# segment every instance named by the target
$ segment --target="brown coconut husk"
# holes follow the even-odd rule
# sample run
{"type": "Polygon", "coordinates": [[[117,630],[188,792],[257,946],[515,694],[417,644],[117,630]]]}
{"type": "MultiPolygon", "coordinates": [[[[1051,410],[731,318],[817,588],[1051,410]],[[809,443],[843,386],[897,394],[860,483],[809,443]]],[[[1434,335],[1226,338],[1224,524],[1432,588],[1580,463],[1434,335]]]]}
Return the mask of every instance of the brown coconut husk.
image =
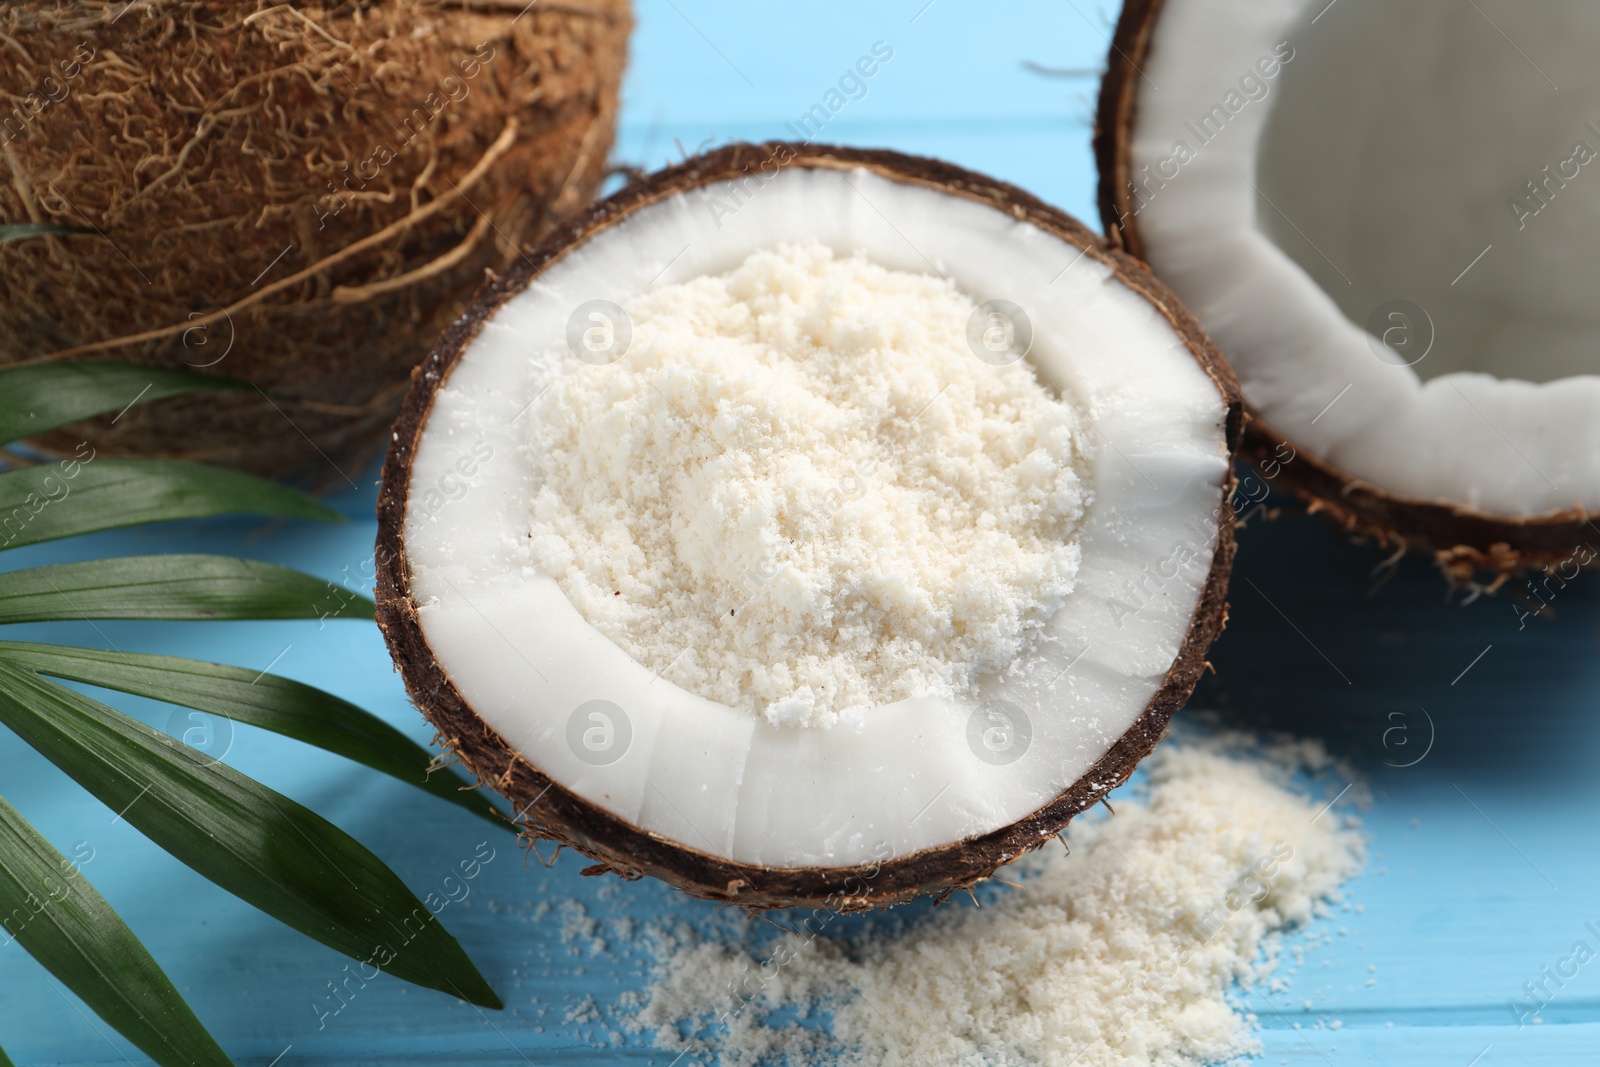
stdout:
{"type": "Polygon", "coordinates": [[[1102,800],[1152,750],[1208,665],[1204,656],[1225,623],[1227,584],[1235,552],[1232,512],[1223,505],[1235,488],[1231,474],[1219,490],[1218,535],[1211,567],[1179,653],[1141,715],[1087,773],[1038,810],[997,831],[866,866],[778,868],[738,864],[643,829],[573,793],[530,762],[476,714],[436,659],[423,633],[411,592],[404,528],[412,461],[435,398],[474,337],[502,304],[532,284],[549,265],[641,209],[684,190],[732,179],[769,167],[867,168],[892,181],[919,184],[994,207],[1060,237],[1111,268],[1117,280],[1147,300],[1165,318],[1217,389],[1226,406],[1225,438],[1231,455],[1242,433],[1242,403],[1233,373],[1174,294],[1145,267],[1069,216],[1015,187],[941,162],[892,152],[769,143],[730,145],[637,181],[556,232],[474,301],[469,312],[455,322],[415,375],[392,434],[379,492],[375,592],[377,619],[413,701],[438,730],[436,740],[482,783],[510,800],[527,844],[551,840],[597,861],[584,874],[615,873],[630,881],[650,874],[689,894],[753,909],[812,907],[848,912],[893,905],[922,895],[947,896],[993,876],[999,867],[1055,839],[1073,817],[1102,800]]]}
{"type": "MultiPolygon", "coordinates": [[[[1599,560],[1600,514],[1579,507],[1526,517],[1491,514],[1447,502],[1404,496],[1376,487],[1321,459],[1253,412],[1241,448],[1241,456],[1262,466],[1306,504],[1309,511],[1321,513],[1349,532],[1382,546],[1431,555],[1449,581],[1464,588],[1494,590],[1511,575],[1528,569],[1594,565],[1599,560]]],[[[1132,145],[1140,95],[1149,85],[1143,74],[1156,26],[1163,12],[1163,0],[1126,0],[1111,44],[1099,99],[1094,144],[1099,176],[1098,205],[1109,242],[1141,260],[1147,255],[1133,194],[1132,145]]]]}
{"type": "Polygon", "coordinates": [[[101,454],[185,457],[335,487],[353,481],[365,458],[376,451],[416,366],[489,271],[502,271],[554,224],[587,204],[605,171],[631,19],[627,0],[573,0],[529,5],[491,0],[281,4],[260,0],[169,0],[158,3],[23,0],[0,9],[0,164],[0,222],[53,222],[97,229],[100,237],[54,237],[0,245],[0,364],[91,358],[183,366],[249,380],[271,395],[178,397],[47,435],[38,444],[65,449],[91,434],[101,454]]]}

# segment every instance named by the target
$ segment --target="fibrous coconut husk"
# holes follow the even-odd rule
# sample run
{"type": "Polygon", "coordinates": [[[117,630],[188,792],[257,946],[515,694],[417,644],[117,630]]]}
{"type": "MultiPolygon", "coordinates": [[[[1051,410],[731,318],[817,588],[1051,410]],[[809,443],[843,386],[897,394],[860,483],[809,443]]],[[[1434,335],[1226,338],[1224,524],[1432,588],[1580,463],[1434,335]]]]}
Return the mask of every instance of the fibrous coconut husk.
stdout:
{"type": "Polygon", "coordinates": [[[254,381],[270,395],[170,399],[48,436],[41,444],[67,448],[91,431],[101,454],[178,456],[342,486],[380,443],[416,365],[490,270],[501,271],[555,224],[588,203],[605,170],[631,18],[626,0],[568,0],[530,5],[494,0],[278,4],[193,0],[141,3],[25,0],[0,11],[0,222],[55,222],[99,230],[102,237],[54,237],[0,245],[0,363],[92,357],[188,367],[254,381]]]}

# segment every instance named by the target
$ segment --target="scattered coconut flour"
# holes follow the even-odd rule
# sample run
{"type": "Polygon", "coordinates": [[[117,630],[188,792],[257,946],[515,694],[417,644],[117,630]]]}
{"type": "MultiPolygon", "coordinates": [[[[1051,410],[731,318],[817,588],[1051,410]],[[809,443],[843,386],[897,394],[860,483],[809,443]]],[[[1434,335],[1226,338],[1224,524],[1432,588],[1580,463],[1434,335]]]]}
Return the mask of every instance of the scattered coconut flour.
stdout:
{"type": "Polygon", "coordinates": [[[1090,501],[1085,429],[1072,406],[1046,392],[1025,359],[999,367],[976,358],[966,339],[975,303],[947,280],[883,268],[859,256],[842,259],[815,242],[756,252],[731,272],[649,291],[627,305],[633,339],[622,360],[600,367],[569,357],[548,360],[537,376],[529,453],[541,486],[532,504],[532,556],[590,622],[641,663],[692,692],[788,724],[829,726],[873,706],[919,695],[953,696],[968,691],[980,676],[1010,668],[1073,588],[1081,553],[1073,539],[1090,501]]]}
{"type": "Polygon", "coordinates": [[[1026,1065],[1094,1067],[1215,1063],[1258,1051],[1253,1023],[1229,997],[1232,984],[1274,999],[1283,987],[1263,983],[1276,966],[1282,932],[1322,915],[1364,863],[1364,841],[1357,822],[1296,791],[1291,775],[1332,762],[1314,742],[1261,743],[1232,734],[1165,745],[1144,763],[1149,782],[1139,803],[1118,803],[1115,816],[1072,824],[1070,857],[1056,848],[1009,867],[1006,877],[1021,883],[980,908],[946,907],[905,928],[839,939],[827,913],[783,913],[778,919],[794,931],[752,952],[750,942],[684,938],[663,954],[648,1001],[629,1025],[654,1031],[658,1048],[698,1051],[692,1062],[876,1065],[1026,1065]]]}

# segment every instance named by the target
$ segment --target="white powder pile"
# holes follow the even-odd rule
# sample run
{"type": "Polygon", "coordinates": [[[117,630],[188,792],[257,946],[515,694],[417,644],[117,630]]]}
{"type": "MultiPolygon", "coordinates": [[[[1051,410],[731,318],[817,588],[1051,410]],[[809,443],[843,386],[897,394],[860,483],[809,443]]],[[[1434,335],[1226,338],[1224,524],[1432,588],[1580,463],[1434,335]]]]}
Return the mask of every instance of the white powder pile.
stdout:
{"type": "Polygon", "coordinates": [[[633,338],[622,360],[600,367],[569,357],[552,361],[537,375],[529,452],[542,486],[532,504],[532,557],[590,622],[641,663],[690,691],[781,723],[830,726],[875,705],[920,695],[958,696],[983,675],[1009,668],[1073,588],[1080,555],[1074,536],[1089,500],[1084,430],[1072,407],[1046,392],[1025,360],[998,367],[976,358],[966,339],[975,303],[944,279],[886,269],[812,243],[755,253],[732,272],[656,289],[627,305],[633,338]]]}
{"type": "Polygon", "coordinates": [[[1023,884],[980,909],[950,906],[906,931],[873,934],[847,948],[831,934],[827,913],[789,913],[784,919],[798,932],[757,953],[716,941],[684,942],[668,955],[636,1026],[655,1030],[658,1047],[694,1050],[734,1067],[775,1059],[860,1065],[1029,1065],[1093,1067],[1132,1064],[1190,1065],[1224,1060],[1256,1051],[1252,1022],[1229,1004],[1232,983],[1273,995],[1257,984],[1274,969],[1281,932],[1321,914],[1364,862],[1364,843],[1356,823],[1291,790],[1290,769],[1329,761],[1310,743],[1272,745],[1241,756],[1242,737],[1164,747],[1145,764],[1151,784],[1143,803],[1118,803],[1115,817],[1071,826],[1071,857],[1057,849],[1009,869],[1023,884]],[[809,1028],[766,1021],[766,1015],[784,1007],[812,1020],[809,1028]],[[832,1011],[831,1033],[816,1028],[816,1008],[832,1011]]]}

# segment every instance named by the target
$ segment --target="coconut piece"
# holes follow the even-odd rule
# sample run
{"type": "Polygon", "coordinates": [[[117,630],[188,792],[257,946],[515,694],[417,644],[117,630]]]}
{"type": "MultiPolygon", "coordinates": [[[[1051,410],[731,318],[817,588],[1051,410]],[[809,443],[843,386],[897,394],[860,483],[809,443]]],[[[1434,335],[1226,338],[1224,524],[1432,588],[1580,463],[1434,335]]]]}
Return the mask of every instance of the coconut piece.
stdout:
{"type": "Polygon", "coordinates": [[[1240,6],[1215,0],[1132,0],[1123,9],[1102,92],[1096,140],[1102,219],[1119,246],[1147,261],[1192,309],[1236,369],[1252,415],[1242,451],[1319,509],[1352,530],[1434,555],[1456,579],[1550,563],[1574,569],[1597,558],[1594,514],[1600,510],[1599,321],[1589,254],[1600,220],[1600,136],[1583,107],[1600,78],[1588,55],[1600,18],[1580,4],[1528,10],[1501,2],[1462,6],[1282,0],[1240,6]]]}
{"type": "Polygon", "coordinates": [[[651,874],[691,893],[756,908],[806,904],[852,911],[967,886],[1048,839],[1132,772],[1192,690],[1220,625],[1234,538],[1225,504],[1241,409],[1230,373],[1184,310],[1146,269],[1065,215],[1012,187],[938,162],[882,152],[774,144],[730,146],[635,183],[561,230],[479,297],[419,370],[396,425],[379,497],[377,616],[412,697],[466,767],[512,802],[526,835],[568,844],[627,878],[651,874]],[[552,578],[529,564],[530,502],[539,487],[522,420],[538,417],[533,372],[550,360],[594,360],[578,342],[596,300],[624,307],[638,294],[732,268],[754,252],[808,239],[894,270],[945,276],[976,301],[1007,300],[1024,309],[1033,331],[1026,357],[1041,382],[1083,413],[1097,440],[1076,587],[1010,669],[983,677],[973,697],[922,696],[868,708],[852,726],[789,726],[685,691],[629,657],[581,615],[552,578]],[[985,743],[997,727],[1007,743],[985,743]]]}
{"type": "Polygon", "coordinates": [[[416,365],[484,278],[589,200],[605,169],[631,18],[626,0],[547,4],[455,4],[400,0],[373,6],[181,0],[146,6],[13,2],[0,11],[7,58],[0,73],[0,219],[96,227],[107,240],[49,238],[0,246],[0,362],[13,363],[87,356],[191,367],[253,381],[272,395],[171,399],[50,435],[42,443],[68,449],[90,431],[103,454],[176,456],[343,486],[382,438],[416,365]]]}

